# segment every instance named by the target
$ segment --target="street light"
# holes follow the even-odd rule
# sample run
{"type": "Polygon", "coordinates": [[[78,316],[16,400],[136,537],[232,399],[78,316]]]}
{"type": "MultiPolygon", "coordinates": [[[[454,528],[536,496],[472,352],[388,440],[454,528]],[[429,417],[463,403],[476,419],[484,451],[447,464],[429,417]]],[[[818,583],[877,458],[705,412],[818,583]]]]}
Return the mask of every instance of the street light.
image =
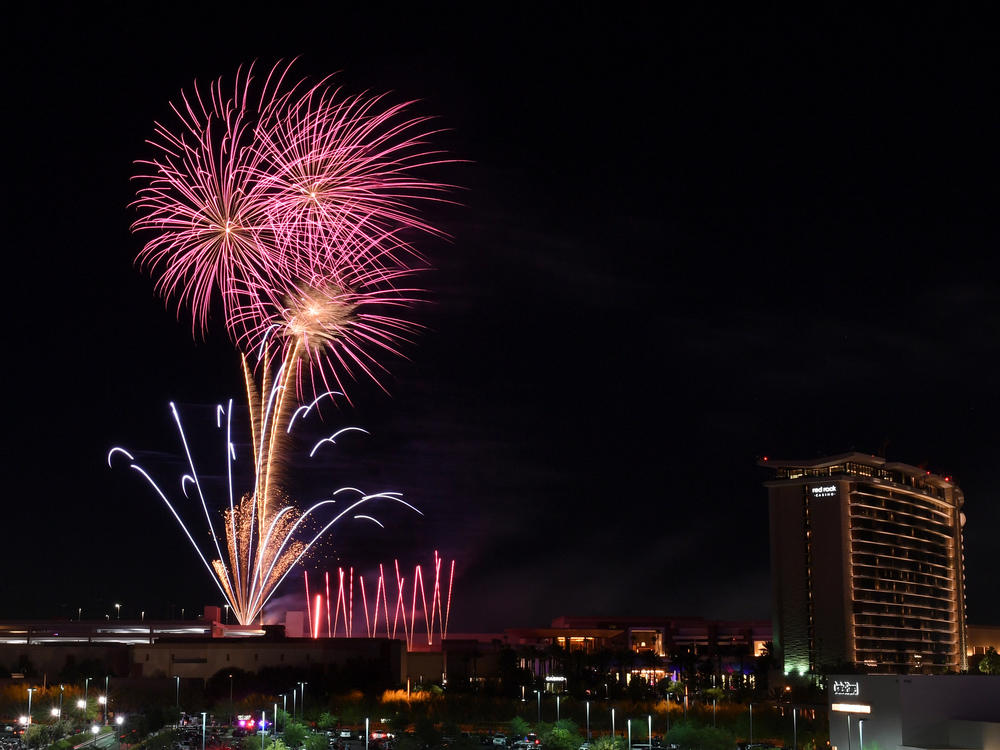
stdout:
{"type": "Polygon", "coordinates": [[[203,718],[202,725],[202,750],[205,750],[206,742],[206,716],[207,716],[206,712],[200,712],[203,718]]]}
{"type": "Polygon", "coordinates": [[[50,712],[53,717],[59,717],[60,715],[60,709],[56,707],[52,707],[50,712]]]}
{"type": "Polygon", "coordinates": [[[179,707],[179,693],[180,677],[175,675],[176,685],[176,702],[175,706],[178,716],[178,724],[179,722],[179,718],[180,714],[179,707]]]}
{"type": "Polygon", "coordinates": [[[32,693],[38,688],[27,688],[28,696],[28,704],[27,721],[27,725],[30,726],[31,724],[31,713],[32,693]]]}
{"type": "Polygon", "coordinates": [[[125,718],[120,715],[115,717],[115,722],[117,726],[116,733],[116,738],[119,748],[121,747],[121,728],[125,718]]]}
{"type": "MultiPolygon", "coordinates": [[[[287,730],[287,721],[288,717],[287,712],[287,694],[281,694],[283,701],[283,712],[285,716],[285,720],[284,724],[283,729],[287,730]]],[[[276,723],[276,730],[277,728],[277,721],[276,723]]]]}
{"type": "Polygon", "coordinates": [[[228,675],[230,683],[230,723],[232,726],[233,720],[233,676],[231,673],[228,675]]]}
{"type": "Polygon", "coordinates": [[[116,609],[116,619],[120,620],[120,611],[121,605],[117,603],[114,605],[116,609]]]}
{"type": "Polygon", "coordinates": [[[369,750],[370,726],[370,721],[368,717],[366,717],[365,722],[365,750],[369,750]]]}
{"type": "Polygon", "coordinates": [[[103,722],[106,726],[107,722],[107,695],[98,695],[98,703],[103,706],[103,722]]]}
{"type": "Polygon", "coordinates": [[[611,733],[612,739],[614,742],[615,732],[615,708],[611,708],[611,733]]]}
{"type": "Polygon", "coordinates": [[[302,720],[304,721],[304,702],[305,686],[309,683],[300,680],[299,684],[301,687],[301,705],[300,707],[302,720]]]}
{"type": "Polygon", "coordinates": [[[106,726],[108,722],[107,711],[107,702],[109,695],[109,691],[108,687],[109,677],[110,676],[106,675],[105,682],[105,702],[104,723],[106,726]]]}
{"type": "Polygon", "coordinates": [[[590,712],[589,705],[590,701],[588,699],[586,702],[586,733],[588,744],[591,740],[590,725],[590,712]]]}
{"type": "Polygon", "coordinates": [[[858,720],[859,738],[859,750],[863,750],[863,724],[867,719],[862,718],[858,720]]]}
{"type": "Polygon", "coordinates": [[[753,743],[753,729],[752,706],[752,701],[749,704],[749,743],[752,747],[753,743]]]}
{"type": "Polygon", "coordinates": [[[650,749],[651,750],[652,746],[652,727],[651,714],[648,714],[647,718],[648,720],[648,741],[650,749]]]}
{"type": "Polygon", "coordinates": [[[556,694],[557,716],[557,723],[560,719],[560,696],[556,694]]]}
{"type": "Polygon", "coordinates": [[[538,714],[537,723],[540,724],[541,722],[541,693],[539,689],[535,691],[537,698],[538,714]]]}
{"type": "Polygon", "coordinates": [[[298,687],[294,688],[292,693],[293,699],[293,717],[297,717],[297,695],[298,687]]]}
{"type": "Polygon", "coordinates": [[[632,746],[631,733],[631,720],[630,717],[627,721],[627,749],[631,750],[632,746]]]}
{"type": "MultiPolygon", "coordinates": [[[[85,688],[84,709],[86,709],[88,704],[87,700],[89,685],[89,681],[94,678],[88,676],[85,680],[85,688]]],[[[86,714],[83,719],[86,720],[86,714]]]]}
{"type": "Polygon", "coordinates": [[[226,614],[225,620],[225,624],[229,625],[229,613],[230,605],[225,603],[224,607],[226,614]]]}

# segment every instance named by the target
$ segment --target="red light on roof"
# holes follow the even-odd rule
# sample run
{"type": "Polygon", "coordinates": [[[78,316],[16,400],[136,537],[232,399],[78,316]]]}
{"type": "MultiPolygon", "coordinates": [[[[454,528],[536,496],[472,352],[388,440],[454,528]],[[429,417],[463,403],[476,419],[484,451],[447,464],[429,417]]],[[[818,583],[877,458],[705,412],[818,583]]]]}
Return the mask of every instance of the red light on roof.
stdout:
{"type": "Polygon", "coordinates": [[[768,462],[768,457],[766,456],[764,456],[762,460],[766,462],[767,460],[768,462]]]}
{"type": "Polygon", "coordinates": [[[945,481],[949,482],[951,481],[951,477],[950,476],[946,476],[945,479],[945,481]]]}

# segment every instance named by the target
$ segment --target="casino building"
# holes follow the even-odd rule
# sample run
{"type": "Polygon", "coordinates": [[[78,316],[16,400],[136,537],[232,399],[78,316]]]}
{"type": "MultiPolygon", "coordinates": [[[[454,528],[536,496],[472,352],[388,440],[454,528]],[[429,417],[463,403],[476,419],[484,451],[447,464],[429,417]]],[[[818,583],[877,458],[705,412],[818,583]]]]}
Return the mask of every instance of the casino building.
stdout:
{"type": "Polygon", "coordinates": [[[963,493],[951,480],[916,467],[856,452],[812,460],[796,461],[763,459],[759,464],[774,472],[774,478],[765,482],[769,495],[774,645],[785,672],[813,673],[823,667],[854,663],[873,673],[937,673],[967,668],[967,645],[963,561],[963,493]]]}

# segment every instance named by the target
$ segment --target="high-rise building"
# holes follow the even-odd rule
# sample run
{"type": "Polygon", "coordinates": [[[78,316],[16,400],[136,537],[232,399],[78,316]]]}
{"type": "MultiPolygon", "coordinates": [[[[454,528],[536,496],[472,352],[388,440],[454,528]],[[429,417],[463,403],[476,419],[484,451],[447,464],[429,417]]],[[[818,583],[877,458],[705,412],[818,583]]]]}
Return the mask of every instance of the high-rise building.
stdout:
{"type": "Polygon", "coordinates": [[[962,527],[964,494],[951,480],[916,467],[854,452],[820,459],[797,461],[763,459],[759,464],[775,472],[768,482],[773,602],[773,634],[776,652],[786,672],[814,673],[826,667],[854,663],[875,673],[938,672],[963,669],[967,665],[962,527]]]}

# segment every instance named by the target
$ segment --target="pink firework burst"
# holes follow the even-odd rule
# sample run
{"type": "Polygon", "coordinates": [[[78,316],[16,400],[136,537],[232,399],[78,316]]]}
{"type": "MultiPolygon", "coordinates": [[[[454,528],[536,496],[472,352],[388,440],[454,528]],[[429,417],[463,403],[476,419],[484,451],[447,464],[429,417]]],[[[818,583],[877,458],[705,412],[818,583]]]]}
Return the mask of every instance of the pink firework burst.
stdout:
{"type": "Polygon", "coordinates": [[[383,96],[338,98],[340,92],[323,82],[272,110],[260,132],[260,180],[269,196],[268,211],[270,222],[297,264],[305,257],[310,265],[339,270],[343,265],[405,265],[407,256],[421,258],[413,246],[398,239],[398,229],[408,228],[441,235],[440,231],[421,219],[411,204],[416,199],[434,199],[449,186],[418,178],[413,170],[443,162],[441,152],[427,149],[428,138],[435,133],[426,129],[429,118],[405,116],[411,102],[382,108],[383,96]],[[403,253],[385,253],[387,245],[381,241],[389,233],[393,234],[392,249],[403,253]]]}
{"type": "Polygon", "coordinates": [[[176,132],[157,122],[152,141],[156,154],[152,159],[138,162],[146,169],[136,178],[143,182],[134,205],[142,215],[133,223],[133,231],[148,230],[154,232],[136,258],[156,279],[156,291],[166,299],[177,299],[178,313],[184,305],[191,309],[193,331],[206,334],[213,301],[219,295],[227,323],[246,286],[258,286],[271,276],[276,260],[268,218],[268,202],[257,176],[258,149],[254,148],[258,119],[279,101],[269,75],[261,93],[253,95],[253,66],[237,73],[231,94],[221,78],[210,85],[204,95],[196,83],[190,95],[182,91],[179,104],[170,104],[180,123],[176,132]]]}
{"type": "Polygon", "coordinates": [[[384,238],[378,248],[368,247],[358,254],[376,261],[365,265],[342,265],[337,273],[314,267],[298,266],[285,279],[282,298],[277,299],[273,286],[244,296],[244,304],[234,312],[234,327],[243,331],[237,343],[240,349],[254,355],[261,366],[270,367],[272,359],[280,359],[285,369],[283,382],[294,382],[298,398],[334,390],[347,394],[344,378],[368,377],[384,389],[383,379],[386,369],[380,362],[383,355],[403,356],[398,345],[409,341],[420,326],[398,315],[420,299],[420,290],[400,287],[399,282],[413,272],[405,267],[385,268],[378,262],[380,254],[392,254],[394,246],[384,238]]]}
{"type": "Polygon", "coordinates": [[[257,80],[251,67],[237,73],[232,91],[216,80],[203,96],[197,86],[172,107],[181,125],[175,132],[157,123],[153,141],[157,156],[145,162],[136,204],[141,214],[132,229],[153,232],[137,259],[155,277],[158,294],[191,309],[193,331],[205,334],[216,298],[220,299],[227,330],[244,353],[283,351],[286,377],[295,376],[301,394],[303,377],[314,381],[312,390],[364,373],[380,383],[377,354],[391,352],[417,328],[394,314],[414,301],[413,291],[395,288],[422,261],[418,252],[401,234],[409,230],[444,235],[420,217],[412,205],[418,199],[439,200],[448,186],[419,177],[419,168],[448,161],[428,146],[427,118],[408,116],[409,103],[385,107],[381,96],[342,97],[326,78],[315,84],[287,81],[290,64],[279,64],[257,80]]]}

